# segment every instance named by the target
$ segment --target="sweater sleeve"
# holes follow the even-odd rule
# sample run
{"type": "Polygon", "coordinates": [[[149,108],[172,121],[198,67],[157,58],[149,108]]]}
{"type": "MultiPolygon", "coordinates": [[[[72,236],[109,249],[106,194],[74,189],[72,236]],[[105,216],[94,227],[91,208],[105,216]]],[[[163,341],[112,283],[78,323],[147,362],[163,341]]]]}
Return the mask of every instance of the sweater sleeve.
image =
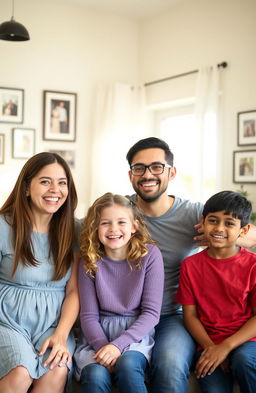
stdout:
{"type": "Polygon", "coordinates": [[[103,346],[109,343],[107,338],[100,324],[99,309],[96,291],[95,286],[95,280],[86,273],[81,260],[79,268],[79,285],[80,307],[80,316],[81,328],[83,333],[91,347],[96,351],[97,351],[103,346]]]}
{"type": "Polygon", "coordinates": [[[119,348],[121,352],[129,345],[135,342],[139,342],[142,338],[150,332],[159,321],[163,294],[164,273],[163,260],[160,250],[155,246],[149,246],[149,252],[142,263],[146,263],[143,291],[141,301],[141,307],[139,316],[133,324],[126,330],[122,331],[121,335],[110,343],[113,344],[119,348]]]}

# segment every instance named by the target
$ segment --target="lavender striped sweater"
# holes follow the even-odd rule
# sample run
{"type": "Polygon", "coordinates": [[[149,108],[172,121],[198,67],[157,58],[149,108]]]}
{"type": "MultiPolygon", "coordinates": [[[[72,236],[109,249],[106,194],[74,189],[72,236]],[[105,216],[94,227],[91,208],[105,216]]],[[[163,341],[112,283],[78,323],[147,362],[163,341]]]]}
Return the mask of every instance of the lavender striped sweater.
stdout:
{"type": "Polygon", "coordinates": [[[126,316],[137,316],[136,321],[125,331],[111,343],[118,347],[121,352],[131,343],[138,342],[158,323],[162,303],[164,275],[162,255],[159,249],[153,245],[148,245],[148,253],[143,259],[141,270],[135,268],[131,271],[127,261],[114,261],[105,256],[103,260],[98,262],[98,270],[94,278],[87,275],[83,267],[83,261],[80,262],[79,273],[79,289],[81,306],[80,317],[82,331],[91,347],[96,351],[109,342],[100,325],[100,316],[106,315],[113,316],[117,315],[126,316]]]}

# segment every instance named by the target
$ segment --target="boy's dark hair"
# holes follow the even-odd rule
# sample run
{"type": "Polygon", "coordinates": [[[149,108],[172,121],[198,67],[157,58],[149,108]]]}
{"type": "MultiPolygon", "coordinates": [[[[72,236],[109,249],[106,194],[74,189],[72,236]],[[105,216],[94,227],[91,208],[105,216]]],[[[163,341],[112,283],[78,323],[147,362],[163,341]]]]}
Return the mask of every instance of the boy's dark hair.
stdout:
{"type": "Polygon", "coordinates": [[[250,216],[252,212],[252,206],[251,202],[247,200],[244,196],[237,192],[229,191],[223,191],[215,194],[207,200],[204,206],[203,213],[202,213],[204,218],[210,213],[212,213],[220,211],[224,211],[228,214],[230,214],[237,219],[241,220],[241,228],[249,223],[250,216]]]}
{"type": "Polygon", "coordinates": [[[129,164],[130,165],[131,165],[134,155],[138,152],[145,149],[155,148],[159,148],[163,150],[164,149],[166,162],[170,165],[173,166],[173,154],[170,149],[167,143],[160,139],[155,137],[147,137],[149,138],[142,139],[140,140],[131,147],[128,152],[126,157],[129,164]]]}

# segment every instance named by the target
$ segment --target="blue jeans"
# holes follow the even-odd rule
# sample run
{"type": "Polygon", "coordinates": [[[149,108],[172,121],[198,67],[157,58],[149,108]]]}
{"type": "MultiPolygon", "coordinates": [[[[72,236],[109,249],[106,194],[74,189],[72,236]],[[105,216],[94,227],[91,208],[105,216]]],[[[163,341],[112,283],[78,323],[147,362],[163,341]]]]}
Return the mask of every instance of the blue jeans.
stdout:
{"type": "Polygon", "coordinates": [[[183,325],[183,317],[181,313],[179,314],[165,315],[161,317],[159,324],[155,328],[156,332],[155,337],[155,345],[153,349],[151,365],[151,379],[152,393],[188,393],[188,380],[195,350],[195,344],[193,339],[183,325]]]}
{"type": "MultiPolygon", "coordinates": [[[[222,370],[220,366],[214,371],[214,373],[198,380],[202,390],[205,393],[233,393],[233,379],[235,378],[238,382],[240,389],[242,393],[255,393],[256,389],[256,342],[250,341],[252,342],[247,342],[238,347],[231,352],[228,357],[230,362],[230,372],[227,373],[222,370]]],[[[202,350],[196,353],[196,360],[199,359],[202,350]]]]}
{"type": "Polygon", "coordinates": [[[120,393],[148,393],[145,384],[145,371],[148,365],[147,360],[143,354],[137,351],[130,350],[123,353],[119,358],[115,366],[115,370],[114,375],[110,373],[107,368],[97,363],[94,363],[86,366],[82,371],[81,375],[82,393],[110,393],[113,381],[115,382],[120,393]]]}

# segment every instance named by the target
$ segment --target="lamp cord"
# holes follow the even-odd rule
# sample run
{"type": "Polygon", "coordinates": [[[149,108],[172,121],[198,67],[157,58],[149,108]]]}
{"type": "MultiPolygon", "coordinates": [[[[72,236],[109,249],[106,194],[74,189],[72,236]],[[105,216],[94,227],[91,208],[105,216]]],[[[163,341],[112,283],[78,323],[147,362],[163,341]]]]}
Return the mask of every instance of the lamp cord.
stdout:
{"type": "Polygon", "coordinates": [[[14,20],[14,0],[12,0],[12,15],[11,20],[14,20]]]}

